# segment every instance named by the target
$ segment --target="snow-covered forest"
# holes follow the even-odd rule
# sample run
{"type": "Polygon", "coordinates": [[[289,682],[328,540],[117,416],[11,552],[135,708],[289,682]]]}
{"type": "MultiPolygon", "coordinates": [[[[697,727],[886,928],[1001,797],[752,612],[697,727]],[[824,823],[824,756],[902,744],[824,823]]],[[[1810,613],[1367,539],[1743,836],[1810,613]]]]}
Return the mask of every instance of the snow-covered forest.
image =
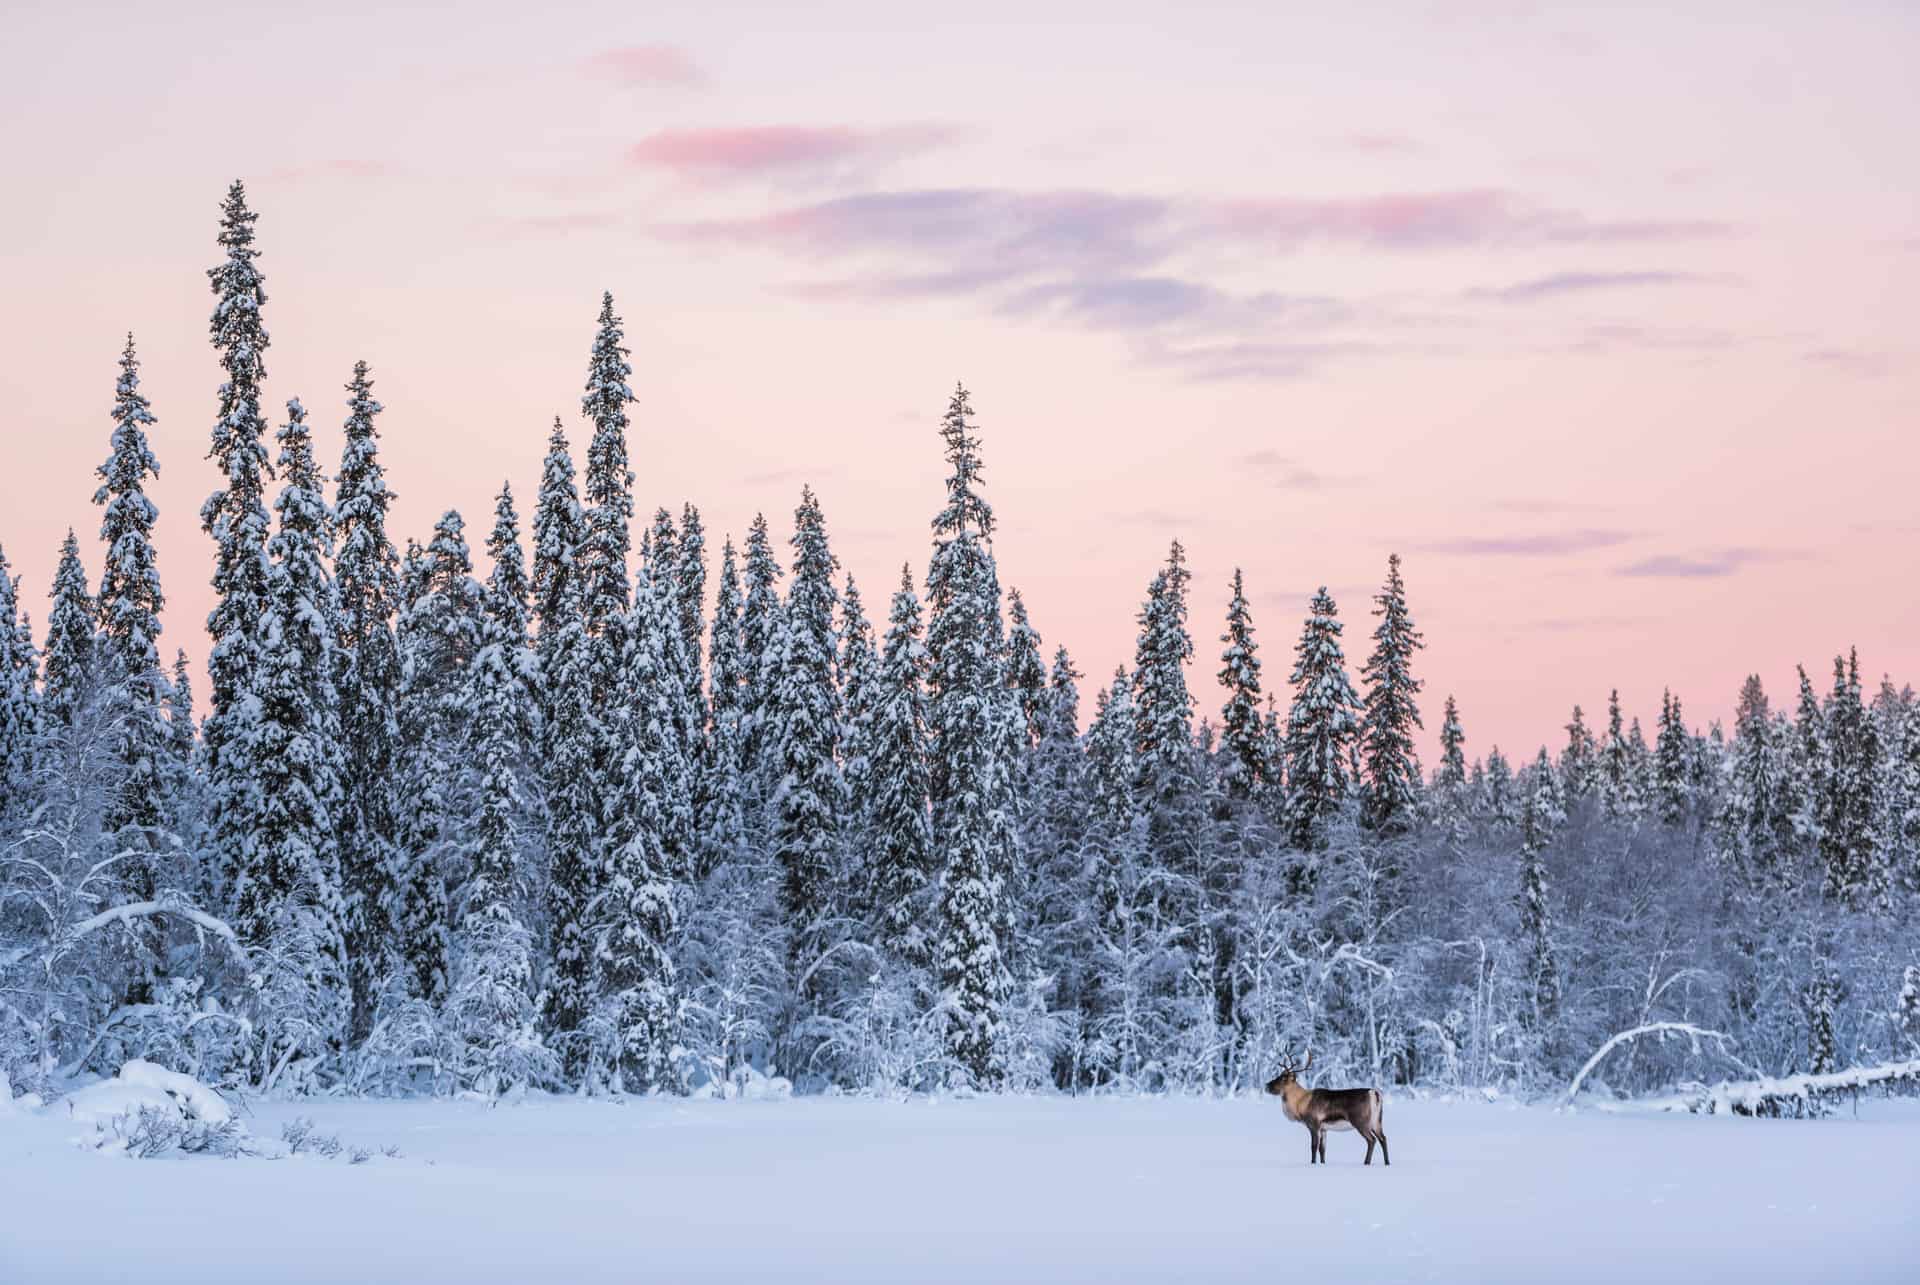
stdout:
{"type": "Polygon", "coordinates": [[[1444,1088],[1562,1089],[1614,1035],[1648,1026],[1587,1071],[1586,1088],[1639,1095],[1717,1079],[1817,1074],[1920,1057],[1920,700],[1835,639],[1836,657],[1809,657],[1792,693],[1744,680],[1733,726],[1690,724],[1677,692],[1643,722],[1605,692],[1563,714],[1565,736],[1512,759],[1472,737],[1473,710],[1421,685],[1419,588],[1386,549],[1371,602],[1313,597],[1306,620],[1254,620],[1247,585],[1193,583],[1180,544],[1145,568],[1133,665],[1085,676],[997,568],[990,435],[959,387],[926,442],[950,470],[895,584],[855,586],[833,555],[832,496],[802,489],[792,515],[705,514],[688,497],[636,496],[630,359],[612,295],[582,337],[581,417],[554,421],[542,475],[504,481],[483,533],[450,510],[427,532],[391,532],[373,370],[346,370],[345,402],[268,401],[269,312],[254,213],[238,182],[227,192],[212,285],[211,344],[223,374],[202,407],[159,407],[166,416],[208,415],[214,489],[202,510],[217,596],[205,679],[164,646],[146,401],[133,337],[121,356],[91,516],[78,478],[74,519],[40,624],[0,560],[0,1086],[46,1093],[138,1058],[213,1084],[277,1094],[432,1095],[537,1090],[738,1096],[780,1076],[800,1091],[1243,1092],[1270,1076],[1283,1050],[1312,1051],[1316,1078],[1444,1088]],[[1432,726],[1443,748],[1424,765],[1415,746],[1432,726]]]}

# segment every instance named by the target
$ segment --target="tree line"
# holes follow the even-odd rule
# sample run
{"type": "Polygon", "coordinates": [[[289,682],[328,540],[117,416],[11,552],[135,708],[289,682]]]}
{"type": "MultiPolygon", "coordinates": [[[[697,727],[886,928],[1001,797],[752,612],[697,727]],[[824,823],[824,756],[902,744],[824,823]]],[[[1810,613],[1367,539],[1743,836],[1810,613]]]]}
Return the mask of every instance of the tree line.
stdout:
{"type": "Polygon", "coordinates": [[[783,553],[763,515],[713,557],[699,509],[635,511],[629,355],[612,295],[603,297],[583,387],[584,467],[556,417],[526,530],[503,483],[478,568],[461,513],[447,511],[424,544],[393,539],[372,371],[352,369],[338,471],[324,476],[306,407],[288,400],[267,444],[265,287],[246,191],[235,182],[222,207],[209,336],[223,372],[208,453],[222,481],[200,513],[215,549],[206,717],[199,719],[185,653],[163,663],[148,405],[131,336],[122,354],[97,494],[104,559],[96,582],[69,531],[38,639],[0,554],[0,1072],[27,1088],[145,1057],[218,1082],[336,1093],[566,1090],[740,1094],[776,1074],[810,1090],[1233,1091],[1257,1085],[1285,1049],[1378,1083],[1535,1088],[1563,1079],[1612,1034],[1648,1024],[1670,1037],[1631,1044],[1588,1081],[1634,1092],[1736,1070],[1817,1072],[1920,1050],[1920,702],[1885,679],[1867,696],[1856,656],[1837,657],[1824,695],[1803,669],[1791,714],[1748,677],[1733,727],[1689,728],[1677,696],[1664,695],[1652,745],[1613,695],[1598,729],[1575,707],[1558,753],[1468,758],[1461,711],[1446,698],[1434,771],[1420,765],[1419,632],[1397,555],[1389,558],[1356,688],[1338,606],[1324,588],[1311,598],[1285,685],[1268,679],[1242,573],[1233,572],[1218,654],[1219,712],[1193,691],[1192,579],[1178,541],[1147,584],[1133,657],[1082,706],[1081,674],[998,577],[980,436],[967,390],[956,387],[938,428],[948,470],[923,577],[910,561],[873,614],[834,556],[821,497],[803,488],[783,553]]]}

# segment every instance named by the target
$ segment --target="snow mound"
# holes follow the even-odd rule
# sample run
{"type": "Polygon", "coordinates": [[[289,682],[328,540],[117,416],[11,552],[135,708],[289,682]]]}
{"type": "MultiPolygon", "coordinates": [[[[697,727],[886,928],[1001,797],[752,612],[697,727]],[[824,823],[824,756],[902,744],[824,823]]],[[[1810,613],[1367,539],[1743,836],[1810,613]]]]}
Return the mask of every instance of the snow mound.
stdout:
{"type": "Polygon", "coordinates": [[[735,1070],[729,1095],[737,1099],[754,1101],[787,1099],[792,1096],[792,1082],[784,1077],[767,1075],[750,1066],[743,1066],[735,1070]]]}
{"type": "Polygon", "coordinates": [[[71,1117],[79,1122],[101,1124],[145,1106],[171,1111],[179,1116],[212,1125],[226,1124],[232,1117],[231,1109],[215,1091],[193,1078],[142,1060],[124,1063],[116,1077],[78,1090],[66,1099],[71,1117]]]}

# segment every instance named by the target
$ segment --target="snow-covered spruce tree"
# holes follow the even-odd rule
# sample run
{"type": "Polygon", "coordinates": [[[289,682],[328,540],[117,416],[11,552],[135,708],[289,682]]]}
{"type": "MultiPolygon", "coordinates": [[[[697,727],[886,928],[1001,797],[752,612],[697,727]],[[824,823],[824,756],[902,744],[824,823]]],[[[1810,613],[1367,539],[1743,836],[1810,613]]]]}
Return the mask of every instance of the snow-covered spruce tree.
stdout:
{"type": "Polygon", "coordinates": [[[537,660],[532,645],[531,581],[521,540],[519,518],[510,483],[504,481],[496,498],[495,521],[486,541],[491,570],[480,600],[485,619],[482,629],[483,645],[494,640],[501,645],[515,685],[510,701],[514,710],[517,763],[523,771],[531,764],[540,724],[537,660]]]}
{"type": "Polygon", "coordinates": [[[450,510],[436,524],[433,538],[425,550],[421,591],[402,617],[397,639],[401,664],[400,725],[403,742],[402,777],[408,807],[395,927],[412,994],[437,1004],[447,992],[448,887],[462,806],[459,795],[467,764],[468,669],[479,646],[482,609],[460,513],[450,510]]]}
{"type": "Polygon", "coordinates": [[[736,552],[730,538],[724,544],[708,651],[710,721],[706,752],[698,765],[695,800],[700,870],[702,876],[739,849],[746,837],[746,803],[742,796],[745,744],[745,662],[740,624],[742,602],[736,552]]]}
{"type": "MultiPolygon", "coordinates": [[[[101,538],[107,550],[99,591],[101,672],[110,692],[109,700],[125,776],[102,824],[108,833],[121,836],[118,842],[157,852],[168,846],[158,829],[170,821],[164,759],[167,730],[164,709],[166,682],[157,645],[164,601],[151,534],[159,513],[144,489],[147,477],[158,475],[158,465],[147,442],[146,426],[155,422],[146,398],[139,391],[138,363],[131,334],[120,359],[109,459],[95,471],[101,482],[93,501],[103,507],[101,538]]],[[[134,893],[143,899],[152,895],[160,872],[149,858],[128,874],[134,893]]]]}
{"type": "Polygon", "coordinates": [[[1808,1070],[1810,1074],[1826,1074],[1842,1069],[1837,1027],[1838,1009],[1844,998],[1842,982],[1827,951],[1816,946],[1812,963],[1812,974],[1804,994],[1806,1013],[1808,1070]]]}
{"type": "Polygon", "coordinates": [[[1296,649],[1296,662],[1290,681],[1295,691],[1286,729],[1288,798],[1287,815],[1291,843],[1304,850],[1323,844],[1326,830],[1348,795],[1351,784],[1349,757],[1358,729],[1359,702],[1348,679],[1340,637],[1342,628],[1332,596],[1322,586],[1311,600],[1308,617],[1296,649]]]}
{"type": "Polygon", "coordinates": [[[1691,801],[1691,740],[1683,720],[1680,701],[1667,690],[1663,690],[1661,716],[1656,738],[1654,769],[1654,791],[1662,824],[1677,827],[1685,820],[1691,801]]]}
{"type": "Polygon", "coordinates": [[[1031,944],[1030,968],[1053,980],[1052,1006],[1064,1024],[1055,1063],[1055,1084],[1067,1088],[1083,1082],[1078,1054],[1085,1047],[1088,994],[1087,943],[1092,925],[1088,910],[1086,871],[1088,823],[1087,759],[1080,738],[1079,673],[1064,645],[1055,650],[1029,771],[1020,860],[1027,873],[1027,894],[1019,911],[1021,936],[1031,944]]]}
{"type": "Polygon", "coordinates": [[[167,794],[174,811],[174,823],[181,833],[182,842],[198,851],[199,797],[201,782],[196,754],[197,732],[191,674],[184,648],[177,650],[165,695],[167,731],[165,771],[169,779],[167,794]]]}
{"type": "Polygon", "coordinates": [[[1184,672],[1194,650],[1186,626],[1188,573],[1183,546],[1176,540],[1171,545],[1167,564],[1153,579],[1138,619],[1139,629],[1133,675],[1139,795],[1151,818],[1165,812],[1170,826],[1153,825],[1155,853],[1173,869],[1191,872],[1192,811],[1197,801],[1198,778],[1193,746],[1191,697],[1184,672]]]}
{"type": "Polygon", "coordinates": [[[1515,777],[1509,761],[1497,745],[1491,748],[1486,758],[1480,784],[1479,810],[1486,819],[1496,826],[1511,826],[1519,820],[1522,801],[1516,796],[1515,777]]]}
{"type": "Polygon", "coordinates": [[[1001,1010],[1011,987],[999,927],[1004,921],[1001,838],[1002,818],[994,815],[997,766],[993,758],[1004,746],[996,719],[1001,684],[997,584],[990,544],[994,514],[979,490],[982,470],[969,399],[964,387],[956,387],[941,427],[948,462],[947,503],[933,521],[934,547],[927,583],[931,612],[929,632],[929,777],[933,835],[941,879],[934,961],[946,996],[946,1048],[960,1074],[980,1088],[998,1087],[1005,1073],[1001,1010]]]}
{"type": "Polygon", "coordinates": [[[99,650],[95,606],[75,534],[70,528],[63,542],[49,594],[48,632],[43,654],[43,713],[50,730],[72,726],[93,696],[98,679],[97,654],[99,650]]]}
{"type": "Polygon", "coordinates": [[[446,1008],[451,1032],[461,1053],[460,1078],[469,1086],[494,1095],[515,1085],[553,1081],[559,1065],[539,1034],[534,972],[534,939],[528,920],[529,893],[523,859],[529,836],[523,832],[531,813],[522,783],[528,764],[529,697],[526,667],[525,588],[509,491],[502,489],[500,520],[490,541],[495,558],[480,645],[468,672],[472,753],[479,776],[478,808],[468,834],[465,857],[469,873],[460,893],[460,927],[446,1008]]]}
{"type": "Polygon", "coordinates": [[[371,1023],[375,997],[400,958],[392,919],[398,907],[402,832],[396,786],[401,759],[399,714],[401,673],[394,627],[400,599],[399,557],[385,523],[395,495],[386,485],[379,453],[376,417],[383,408],[374,397],[368,364],[360,360],[353,368],[334,510],[338,536],[335,576],[340,622],[335,679],[339,703],[344,795],[339,824],[346,932],[353,991],[353,1033],[363,1039],[371,1023]]]}
{"type": "MultiPolygon", "coordinates": [[[[145,480],[159,471],[146,437],[146,425],[156,422],[139,388],[138,363],[131,334],[120,358],[109,457],[95,472],[101,483],[93,500],[104,508],[100,533],[106,551],[98,596],[99,624],[96,657],[106,716],[112,729],[122,776],[102,816],[102,829],[118,851],[139,853],[123,862],[120,873],[132,900],[149,901],[174,872],[164,854],[175,849],[171,791],[177,780],[166,771],[167,725],[164,710],[167,683],[157,646],[163,597],[152,538],[157,509],[144,491],[145,480]]],[[[161,965],[160,925],[149,919],[131,930],[140,973],[128,997],[137,1003],[151,999],[151,976],[161,965]]]]}
{"type": "Polygon", "coordinates": [[[1599,787],[1603,812],[1610,821],[1630,823],[1638,819],[1642,806],[1631,744],[1623,729],[1623,717],[1618,692],[1615,688],[1609,695],[1607,736],[1599,755],[1599,787]]]}
{"type": "Polygon", "coordinates": [[[1576,801],[1586,797],[1593,788],[1598,771],[1598,747],[1591,730],[1587,727],[1581,706],[1575,704],[1570,721],[1565,728],[1569,738],[1559,761],[1559,771],[1569,798],[1576,801]]]}
{"type": "Polygon", "coordinates": [[[1565,815],[1560,809],[1550,763],[1543,748],[1522,782],[1524,801],[1521,814],[1521,887],[1519,897],[1523,961],[1528,986],[1526,1015],[1535,1029],[1544,1039],[1559,1017],[1561,986],[1555,944],[1554,922],[1548,900],[1544,855],[1565,815]]]}
{"type": "Polygon", "coordinates": [[[30,630],[22,620],[18,603],[18,581],[11,573],[4,551],[0,551],[0,822],[4,822],[15,803],[21,800],[31,777],[31,752],[39,730],[39,699],[36,684],[38,666],[30,630]]]}
{"type": "Polygon", "coordinates": [[[702,681],[704,669],[703,652],[704,610],[707,573],[705,529],[698,510],[690,501],[683,505],[677,552],[673,566],[673,578],[684,656],[690,678],[688,701],[690,706],[704,710],[707,702],[702,681]]]}
{"type": "Polygon", "coordinates": [[[252,828],[257,806],[251,727],[256,648],[268,592],[267,542],[269,522],[264,500],[264,479],[271,475],[263,442],[266,423],[260,400],[268,336],[260,316],[266,297],[254,247],[255,214],[248,208],[243,184],[234,182],[226,195],[219,240],[226,257],[207,273],[216,302],[210,322],[211,339],[225,373],[209,454],[226,482],[201,507],[202,527],[216,543],[215,604],[208,618],[210,711],[202,729],[210,829],[217,875],[227,886],[251,860],[252,828]]]}
{"type": "Polygon", "coordinates": [[[1894,1013],[1895,1023],[1906,1050],[1912,1057],[1920,1057],[1920,965],[1907,965],[1903,971],[1902,982],[1894,1013]]]}
{"type": "Polygon", "coordinates": [[[1824,715],[1804,666],[1798,668],[1798,700],[1787,763],[1786,785],[1795,839],[1805,848],[1816,848],[1821,840],[1820,819],[1821,801],[1826,795],[1830,764],[1824,715]]]}
{"type": "Polygon", "coordinates": [[[931,955],[926,926],[931,920],[932,898],[939,873],[930,826],[925,692],[926,654],[921,638],[921,612],[910,568],[903,567],[900,586],[892,598],[883,657],[866,734],[872,792],[867,815],[871,846],[866,901],[873,914],[878,937],[893,957],[915,964],[927,964],[931,955]]]}
{"type": "Polygon", "coordinates": [[[619,619],[628,608],[628,558],[631,547],[630,526],[633,514],[632,484],[626,436],[629,423],[626,407],[636,400],[626,381],[631,373],[621,320],[614,312],[611,293],[604,294],[582,402],[583,415],[594,425],[584,479],[588,531],[586,545],[580,558],[588,632],[597,639],[613,634],[600,649],[608,678],[619,661],[617,632],[619,619]]]}
{"type": "Polygon", "coordinates": [[[1415,821],[1422,775],[1413,739],[1414,731],[1423,727],[1416,700],[1423,684],[1412,675],[1413,653],[1425,644],[1408,611],[1398,554],[1391,554],[1386,585],[1375,598],[1378,623],[1373,634],[1375,647],[1362,672],[1367,687],[1360,733],[1364,774],[1362,818],[1373,831],[1388,836],[1406,833],[1415,821]]]}
{"type": "Polygon", "coordinates": [[[822,919],[834,909],[839,877],[839,821],[845,801],[845,786],[836,757],[840,717],[840,696],[835,676],[837,645],[834,615],[837,596],[832,577],[839,567],[828,546],[823,515],[812,489],[804,488],[795,516],[793,577],[788,593],[768,709],[773,757],[780,775],[774,798],[774,846],[783,870],[783,897],[792,924],[794,948],[802,953],[818,947],[822,919]]]}
{"type": "Polygon", "coordinates": [[[340,1046],[347,1034],[350,1000],[337,830],[343,775],[332,651],[339,631],[330,567],[333,551],[332,522],[302,405],[296,399],[287,404],[287,422],[277,433],[282,488],[275,505],[279,527],[270,542],[269,596],[256,653],[252,757],[258,797],[251,833],[251,860],[240,868],[234,891],[236,930],[249,945],[304,943],[308,949],[274,956],[293,966],[290,976],[268,967],[262,988],[269,1011],[279,1010],[272,993],[279,989],[297,996],[306,1020],[279,1033],[279,1040],[311,1054],[340,1046]]]}
{"type": "MultiPolygon", "coordinates": [[[[840,606],[840,650],[837,669],[843,716],[840,748],[853,852],[867,851],[863,833],[872,804],[872,765],[871,734],[878,689],[880,656],[855,580],[848,573],[840,606]]],[[[851,891],[864,892],[868,879],[867,873],[849,871],[851,891]]]]}
{"type": "Polygon", "coordinates": [[[1759,896],[1778,886],[1788,867],[1783,859],[1792,840],[1791,818],[1785,805],[1785,783],[1781,778],[1779,749],[1767,697],[1758,675],[1750,675],[1743,684],[1737,705],[1726,795],[1715,824],[1716,845],[1740,894],[1759,896]]]}
{"type": "Polygon", "coordinates": [[[602,842],[595,756],[597,729],[593,712],[592,655],[585,617],[586,580],[582,559],[588,532],[575,487],[575,473],[560,421],[556,418],[545,462],[535,521],[534,605],[539,624],[536,652],[540,672],[542,789],[544,794],[549,881],[546,906],[552,955],[548,1010],[552,1043],[562,1055],[565,1082],[581,1086],[588,1075],[592,1054],[585,1030],[597,998],[590,913],[600,882],[602,842]]]}
{"type": "Polygon", "coordinates": [[[1846,658],[1835,657],[1833,689],[1825,711],[1825,741],[1829,760],[1817,801],[1820,851],[1826,895],[1851,909],[1884,909],[1891,895],[1891,881],[1875,826],[1874,791],[1880,753],[1875,727],[1862,702],[1856,652],[1846,658]]]}
{"type": "Polygon", "coordinates": [[[779,582],[782,573],[763,513],[755,515],[745,542],[744,569],[746,592],[741,618],[743,691],[742,704],[746,727],[746,768],[750,777],[770,788],[779,779],[771,763],[770,701],[772,680],[779,660],[772,653],[781,608],[779,582]]]}
{"type": "Polygon", "coordinates": [[[620,753],[607,784],[607,858],[600,884],[601,913],[595,917],[595,955],[611,1041],[607,1053],[621,1091],[674,1089],[679,1083],[674,1061],[680,1010],[670,947],[674,931],[674,873],[684,858],[672,846],[685,829],[675,813],[691,813],[691,798],[677,711],[685,695],[681,677],[668,662],[668,652],[681,646],[670,556],[662,555],[661,542],[650,541],[631,608],[621,632],[624,646],[611,729],[620,753]]]}
{"type": "Polygon", "coordinates": [[[1441,757],[1433,775],[1428,803],[1430,813],[1435,823],[1456,846],[1465,839],[1464,829],[1469,808],[1467,766],[1464,754],[1465,734],[1454,697],[1450,694],[1446,697],[1440,734],[1441,757]]]}
{"type": "Polygon", "coordinates": [[[1892,843],[1899,860],[1894,872],[1900,892],[1920,905],[1920,703],[1907,702],[1899,740],[1884,749],[1888,774],[1898,773],[1900,785],[1893,797],[1895,805],[1889,817],[1886,838],[1892,843]]]}
{"type": "Polygon", "coordinates": [[[1265,779],[1272,760],[1261,715],[1261,663],[1240,567],[1235,567],[1225,633],[1220,638],[1225,646],[1218,678],[1229,694],[1222,713],[1222,739],[1225,761],[1222,769],[1223,785],[1230,799],[1253,799],[1270,783],[1265,779]]]}
{"type": "Polygon", "coordinates": [[[1008,592],[1008,615],[1006,681],[1016,694],[1024,726],[1024,742],[1029,748],[1039,742],[1049,706],[1048,671],[1041,654],[1041,637],[1032,624],[1025,602],[1017,589],[1008,592]]]}
{"type": "Polygon", "coordinates": [[[594,426],[583,479],[587,532],[579,557],[592,686],[589,710],[595,726],[594,771],[596,780],[609,784],[621,751],[612,719],[604,715],[618,706],[617,686],[623,654],[622,626],[629,604],[633,472],[629,466],[627,406],[636,400],[626,381],[631,373],[621,320],[614,312],[611,293],[604,293],[582,401],[583,414],[594,426]]]}
{"type": "Polygon", "coordinates": [[[651,538],[643,543],[641,584],[653,595],[649,618],[659,633],[655,646],[666,686],[660,692],[671,752],[662,765],[668,774],[666,830],[662,837],[670,870],[676,879],[691,875],[695,862],[695,776],[706,738],[708,717],[702,677],[688,653],[680,574],[683,549],[668,510],[657,509],[651,538]]]}
{"type": "Polygon", "coordinates": [[[1636,817],[1644,813],[1654,792],[1654,756],[1645,736],[1639,719],[1636,715],[1631,721],[1627,740],[1628,748],[1628,767],[1636,817]]]}

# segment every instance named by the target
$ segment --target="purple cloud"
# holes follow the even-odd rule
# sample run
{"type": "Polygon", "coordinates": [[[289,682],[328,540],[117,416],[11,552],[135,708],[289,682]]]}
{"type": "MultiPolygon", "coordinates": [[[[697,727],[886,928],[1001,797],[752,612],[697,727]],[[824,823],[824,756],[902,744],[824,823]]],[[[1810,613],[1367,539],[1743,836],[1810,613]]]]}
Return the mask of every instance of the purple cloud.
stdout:
{"type": "Polygon", "coordinates": [[[1473,297],[1488,298],[1506,302],[1527,302],[1570,294],[1612,289],[1675,286],[1707,283],[1716,279],[1698,274],[1664,271],[1595,272],[1570,271],[1530,279],[1507,286],[1469,292],[1473,297]]]}
{"type": "Polygon", "coordinates": [[[1785,560],[1799,555],[1774,550],[1737,547],[1716,550],[1694,555],[1672,554],[1656,555],[1621,567],[1618,574],[1629,577],[1666,578],[1719,578],[1731,575],[1751,564],[1785,560]]]}
{"type": "Polygon", "coordinates": [[[1324,242],[1403,250],[1612,240],[1671,240],[1725,234],[1728,225],[1710,222],[1603,221],[1538,207],[1500,190],[1395,194],[1349,199],[1177,199],[1083,190],[1036,192],[983,188],[904,190],[839,198],[748,217],[663,226],[659,231],[669,237],[758,245],[815,258],[858,252],[967,249],[978,253],[1012,252],[1021,262],[1072,263],[1118,260],[1136,268],[1158,262],[1178,248],[1198,246],[1284,251],[1324,242]]]}
{"type": "MultiPolygon", "coordinates": [[[[1034,191],[981,187],[876,191],[788,205],[758,213],[655,225],[654,235],[693,244],[764,250],[832,274],[786,288],[809,297],[831,299],[977,297],[1002,315],[1059,319],[1085,328],[1134,334],[1137,360],[1205,381],[1298,378],[1332,361],[1406,347],[1380,339],[1378,326],[1405,326],[1414,320],[1381,304],[1359,305],[1325,297],[1234,290],[1176,268],[1195,255],[1234,258],[1280,254],[1323,243],[1408,252],[1502,245],[1673,238],[1718,234],[1722,224],[1607,221],[1547,208],[1500,190],[1397,194],[1327,200],[1172,197],[1077,189],[1034,191]]],[[[860,155],[876,136],[829,131],[725,138],[656,136],[650,159],[657,163],[763,169],[860,155]]],[[[1532,288],[1579,289],[1569,280],[1532,288]]]]}
{"type": "Polygon", "coordinates": [[[1426,544],[1417,547],[1426,552],[1478,556],[1546,557],[1571,555],[1619,545],[1635,538],[1634,533],[1605,529],[1584,529],[1530,535],[1475,537],[1426,544]]]}
{"type": "Polygon", "coordinates": [[[1830,348],[1804,352],[1801,359],[1805,362],[1854,375],[1866,377],[1879,377],[1891,373],[1892,365],[1886,354],[1869,350],[1845,348],[1830,348]]]}

